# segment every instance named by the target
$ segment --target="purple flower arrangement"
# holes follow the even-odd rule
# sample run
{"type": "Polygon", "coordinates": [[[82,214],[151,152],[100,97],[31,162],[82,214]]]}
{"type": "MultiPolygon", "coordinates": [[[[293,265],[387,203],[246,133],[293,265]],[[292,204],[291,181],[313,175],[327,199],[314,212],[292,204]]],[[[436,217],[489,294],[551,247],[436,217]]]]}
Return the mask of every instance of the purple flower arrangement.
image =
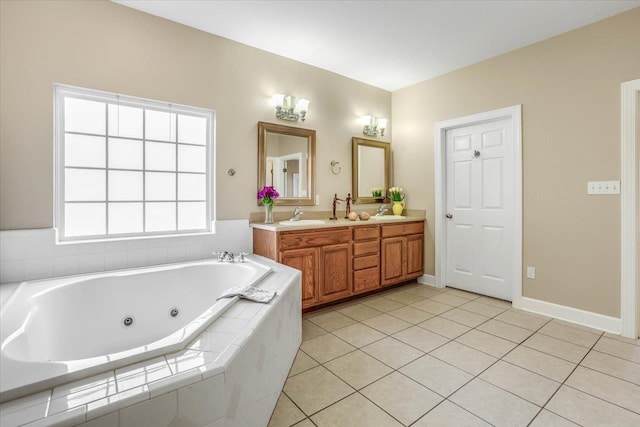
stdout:
{"type": "Polygon", "coordinates": [[[262,203],[266,205],[272,205],[274,200],[278,198],[279,194],[276,189],[272,186],[264,186],[262,190],[257,193],[257,199],[261,199],[262,203]]]}

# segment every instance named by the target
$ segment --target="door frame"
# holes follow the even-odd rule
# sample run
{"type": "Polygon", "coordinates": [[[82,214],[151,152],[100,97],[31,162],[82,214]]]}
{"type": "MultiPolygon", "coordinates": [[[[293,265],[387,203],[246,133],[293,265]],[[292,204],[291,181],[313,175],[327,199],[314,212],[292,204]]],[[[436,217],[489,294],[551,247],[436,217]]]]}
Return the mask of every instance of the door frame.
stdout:
{"type": "Polygon", "coordinates": [[[446,163],[445,134],[447,130],[490,122],[505,119],[511,119],[513,126],[513,135],[514,187],[515,191],[513,220],[514,229],[512,245],[514,249],[511,261],[513,265],[512,288],[512,301],[517,303],[522,297],[522,118],[522,104],[512,106],[471,115],[435,123],[434,165],[435,179],[435,256],[436,286],[443,287],[447,284],[443,282],[446,269],[446,228],[445,224],[446,196],[446,163]]]}
{"type": "Polygon", "coordinates": [[[636,206],[637,185],[636,158],[637,154],[636,150],[637,138],[636,131],[637,125],[636,120],[637,116],[636,109],[637,97],[640,92],[640,79],[621,83],[621,194],[620,198],[621,208],[621,311],[622,335],[631,338],[637,338],[638,334],[636,317],[637,313],[637,290],[638,282],[636,235],[640,230],[638,230],[636,206]]]}

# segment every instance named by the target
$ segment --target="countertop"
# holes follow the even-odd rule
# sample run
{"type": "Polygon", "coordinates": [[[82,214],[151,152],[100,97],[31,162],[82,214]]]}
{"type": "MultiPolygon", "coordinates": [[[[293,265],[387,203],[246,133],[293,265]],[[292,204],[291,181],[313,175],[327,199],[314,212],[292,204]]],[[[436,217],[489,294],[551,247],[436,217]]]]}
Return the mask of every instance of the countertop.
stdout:
{"type": "Polygon", "coordinates": [[[382,216],[391,218],[362,220],[351,221],[347,219],[341,218],[337,220],[332,220],[326,219],[324,224],[292,225],[285,225],[281,224],[277,221],[271,224],[259,223],[261,222],[250,223],[250,227],[254,228],[277,232],[284,231],[289,231],[332,228],[338,227],[359,226],[369,226],[379,224],[383,224],[387,225],[392,224],[399,224],[418,221],[424,221],[425,217],[415,216],[407,216],[402,219],[392,219],[393,215],[386,215],[382,216]]]}

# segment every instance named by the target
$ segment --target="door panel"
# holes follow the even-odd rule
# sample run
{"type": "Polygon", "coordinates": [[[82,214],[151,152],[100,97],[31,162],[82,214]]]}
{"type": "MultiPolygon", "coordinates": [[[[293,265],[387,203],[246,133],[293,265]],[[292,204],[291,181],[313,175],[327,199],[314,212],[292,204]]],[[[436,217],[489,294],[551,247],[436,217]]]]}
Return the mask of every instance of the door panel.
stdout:
{"type": "Polygon", "coordinates": [[[319,300],[318,287],[317,288],[319,273],[318,258],[319,260],[318,248],[307,248],[284,251],[282,252],[280,262],[283,264],[302,271],[302,302],[303,308],[316,304],[319,300]]]}
{"type": "Polygon", "coordinates": [[[345,297],[351,295],[351,282],[352,278],[351,261],[351,243],[346,244],[327,246],[320,248],[321,257],[320,290],[320,299],[322,302],[329,301],[345,297]]]}
{"type": "Polygon", "coordinates": [[[398,237],[396,238],[386,238],[381,240],[382,254],[382,286],[397,283],[403,279],[403,244],[406,240],[402,237],[398,237]]]}
{"type": "Polygon", "coordinates": [[[453,217],[446,219],[446,256],[445,284],[475,292],[508,300],[512,300],[512,271],[511,258],[513,239],[514,186],[513,145],[510,118],[448,130],[446,134],[446,210],[453,217]]]}

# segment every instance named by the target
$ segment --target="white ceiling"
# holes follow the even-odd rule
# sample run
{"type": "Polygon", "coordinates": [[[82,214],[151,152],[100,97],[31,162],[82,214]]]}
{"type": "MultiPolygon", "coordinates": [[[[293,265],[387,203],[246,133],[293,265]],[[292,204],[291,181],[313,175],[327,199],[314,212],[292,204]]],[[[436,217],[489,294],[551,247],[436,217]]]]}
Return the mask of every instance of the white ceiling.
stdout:
{"type": "Polygon", "coordinates": [[[640,6],[640,0],[619,1],[615,0],[507,1],[259,1],[166,0],[111,0],[121,4],[251,46],[324,69],[391,91],[414,84],[640,6]]]}

